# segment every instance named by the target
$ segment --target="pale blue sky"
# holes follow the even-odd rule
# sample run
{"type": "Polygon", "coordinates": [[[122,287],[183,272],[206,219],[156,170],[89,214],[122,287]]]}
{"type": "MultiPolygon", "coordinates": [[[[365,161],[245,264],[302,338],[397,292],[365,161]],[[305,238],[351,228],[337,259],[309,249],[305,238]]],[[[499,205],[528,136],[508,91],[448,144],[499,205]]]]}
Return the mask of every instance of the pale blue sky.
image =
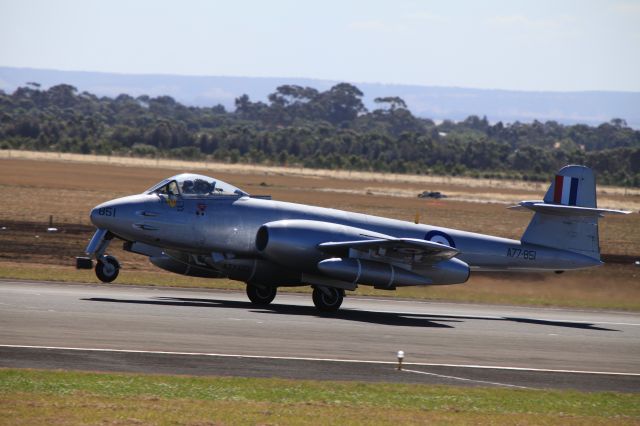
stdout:
{"type": "Polygon", "coordinates": [[[374,1],[325,0],[312,2],[277,0],[254,1],[70,0],[0,0],[0,66],[9,66],[131,73],[244,76],[301,77],[350,81],[526,90],[607,90],[640,91],[640,0],[540,1],[374,1]]]}

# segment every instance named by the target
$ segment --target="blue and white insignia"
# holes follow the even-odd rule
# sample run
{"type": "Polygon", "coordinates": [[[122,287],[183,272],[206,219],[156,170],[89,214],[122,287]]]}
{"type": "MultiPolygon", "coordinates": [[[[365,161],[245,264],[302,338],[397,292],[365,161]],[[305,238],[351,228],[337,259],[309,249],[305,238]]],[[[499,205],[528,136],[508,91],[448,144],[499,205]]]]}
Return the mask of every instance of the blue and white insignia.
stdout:
{"type": "Polygon", "coordinates": [[[425,240],[445,245],[454,248],[456,247],[454,241],[451,236],[450,236],[444,232],[436,230],[433,230],[428,232],[425,236],[425,240]]]}

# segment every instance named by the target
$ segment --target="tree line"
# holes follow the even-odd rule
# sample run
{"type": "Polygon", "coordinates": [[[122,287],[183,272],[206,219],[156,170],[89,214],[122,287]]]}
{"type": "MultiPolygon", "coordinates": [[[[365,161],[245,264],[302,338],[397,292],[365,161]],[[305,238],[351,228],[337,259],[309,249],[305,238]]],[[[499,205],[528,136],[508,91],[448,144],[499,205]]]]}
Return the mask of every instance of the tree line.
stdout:
{"type": "Polygon", "coordinates": [[[640,187],[640,132],[628,127],[624,120],[617,118],[597,126],[559,124],[555,121],[524,123],[489,123],[486,117],[471,116],[459,123],[448,120],[439,123],[413,115],[402,98],[396,97],[377,98],[375,110],[367,110],[362,100],[363,94],[356,86],[346,83],[338,84],[325,91],[293,85],[278,86],[265,102],[253,101],[246,94],[236,98],[234,111],[227,111],[221,104],[210,107],[192,107],[183,105],[168,96],[150,97],[145,95],[134,97],[124,94],[112,98],[79,91],[71,85],[60,84],[43,91],[38,83],[29,83],[11,93],[0,92],[0,149],[17,149],[150,157],[166,157],[339,169],[499,178],[503,177],[545,181],[564,164],[585,164],[595,169],[600,183],[640,187]]]}

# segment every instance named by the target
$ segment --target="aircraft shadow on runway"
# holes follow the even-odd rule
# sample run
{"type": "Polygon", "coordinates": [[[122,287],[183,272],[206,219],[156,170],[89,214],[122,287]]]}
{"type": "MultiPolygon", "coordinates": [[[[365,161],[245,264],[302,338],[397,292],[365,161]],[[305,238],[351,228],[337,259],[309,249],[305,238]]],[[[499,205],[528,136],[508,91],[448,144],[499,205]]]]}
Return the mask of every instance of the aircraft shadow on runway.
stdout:
{"type": "Polygon", "coordinates": [[[80,299],[85,301],[136,304],[194,307],[249,309],[255,312],[292,315],[323,317],[385,325],[400,326],[442,328],[454,328],[453,325],[441,324],[461,322],[468,320],[503,321],[600,331],[620,331],[596,326],[591,323],[584,323],[546,320],[530,318],[510,317],[484,317],[426,314],[367,311],[344,309],[334,313],[321,313],[314,307],[276,304],[272,304],[258,308],[249,302],[213,299],[169,297],[158,297],[151,299],[140,300],[132,299],[94,298],[86,298],[80,299]]]}
{"type": "Polygon", "coordinates": [[[427,318],[416,318],[416,315],[411,315],[399,313],[375,312],[348,310],[341,310],[335,313],[321,313],[314,307],[276,304],[272,304],[258,308],[249,302],[211,299],[176,298],[171,297],[159,297],[152,299],[144,300],[101,298],[86,298],[81,300],[89,301],[157,305],[195,307],[246,309],[255,312],[305,316],[324,317],[384,325],[417,327],[452,328],[452,326],[440,323],[445,322],[461,322],[455,319],[445,319],[434,322],[427,318]]]}

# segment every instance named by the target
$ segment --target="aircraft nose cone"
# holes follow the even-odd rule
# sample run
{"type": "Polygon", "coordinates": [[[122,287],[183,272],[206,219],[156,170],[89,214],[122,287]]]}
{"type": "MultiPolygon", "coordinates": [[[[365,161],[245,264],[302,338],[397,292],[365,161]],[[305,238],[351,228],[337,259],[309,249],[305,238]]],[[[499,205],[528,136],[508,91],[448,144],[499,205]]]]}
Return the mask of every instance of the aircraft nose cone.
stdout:
{"type": "Polygon", "coordinates": [[[117,215],[126,205],[123,199],[116,199],[101,204],[93,208],[90,213],[90,220],[96,227],[109,229],[114,223],[117,215]]]}
{"type": "Polygon", "coordinates": [[[90,221],[97,227],[99,227],[96,221],[98,219],[97,208],[94,207],[91,211],[90,214],[90,221]]]}
{"type": "Polygon", "coordinates": [[[90,220],[97,228],[106,229],[119,236],[129,234],[136,219],[136,212],[144,208],[145,203],[148,202],[145,195],[134,195],[111,200],[96,206],[90,211],[90,220]]]}
{"type": "Polygon", "coordinates": [[[90,215],[90,220],[96,227],[101,228],[107,228],[108,223],[108,219],[105,215],[105,210],[104,203],[100,205],[95,207],[91,210],[90,215]]]}

